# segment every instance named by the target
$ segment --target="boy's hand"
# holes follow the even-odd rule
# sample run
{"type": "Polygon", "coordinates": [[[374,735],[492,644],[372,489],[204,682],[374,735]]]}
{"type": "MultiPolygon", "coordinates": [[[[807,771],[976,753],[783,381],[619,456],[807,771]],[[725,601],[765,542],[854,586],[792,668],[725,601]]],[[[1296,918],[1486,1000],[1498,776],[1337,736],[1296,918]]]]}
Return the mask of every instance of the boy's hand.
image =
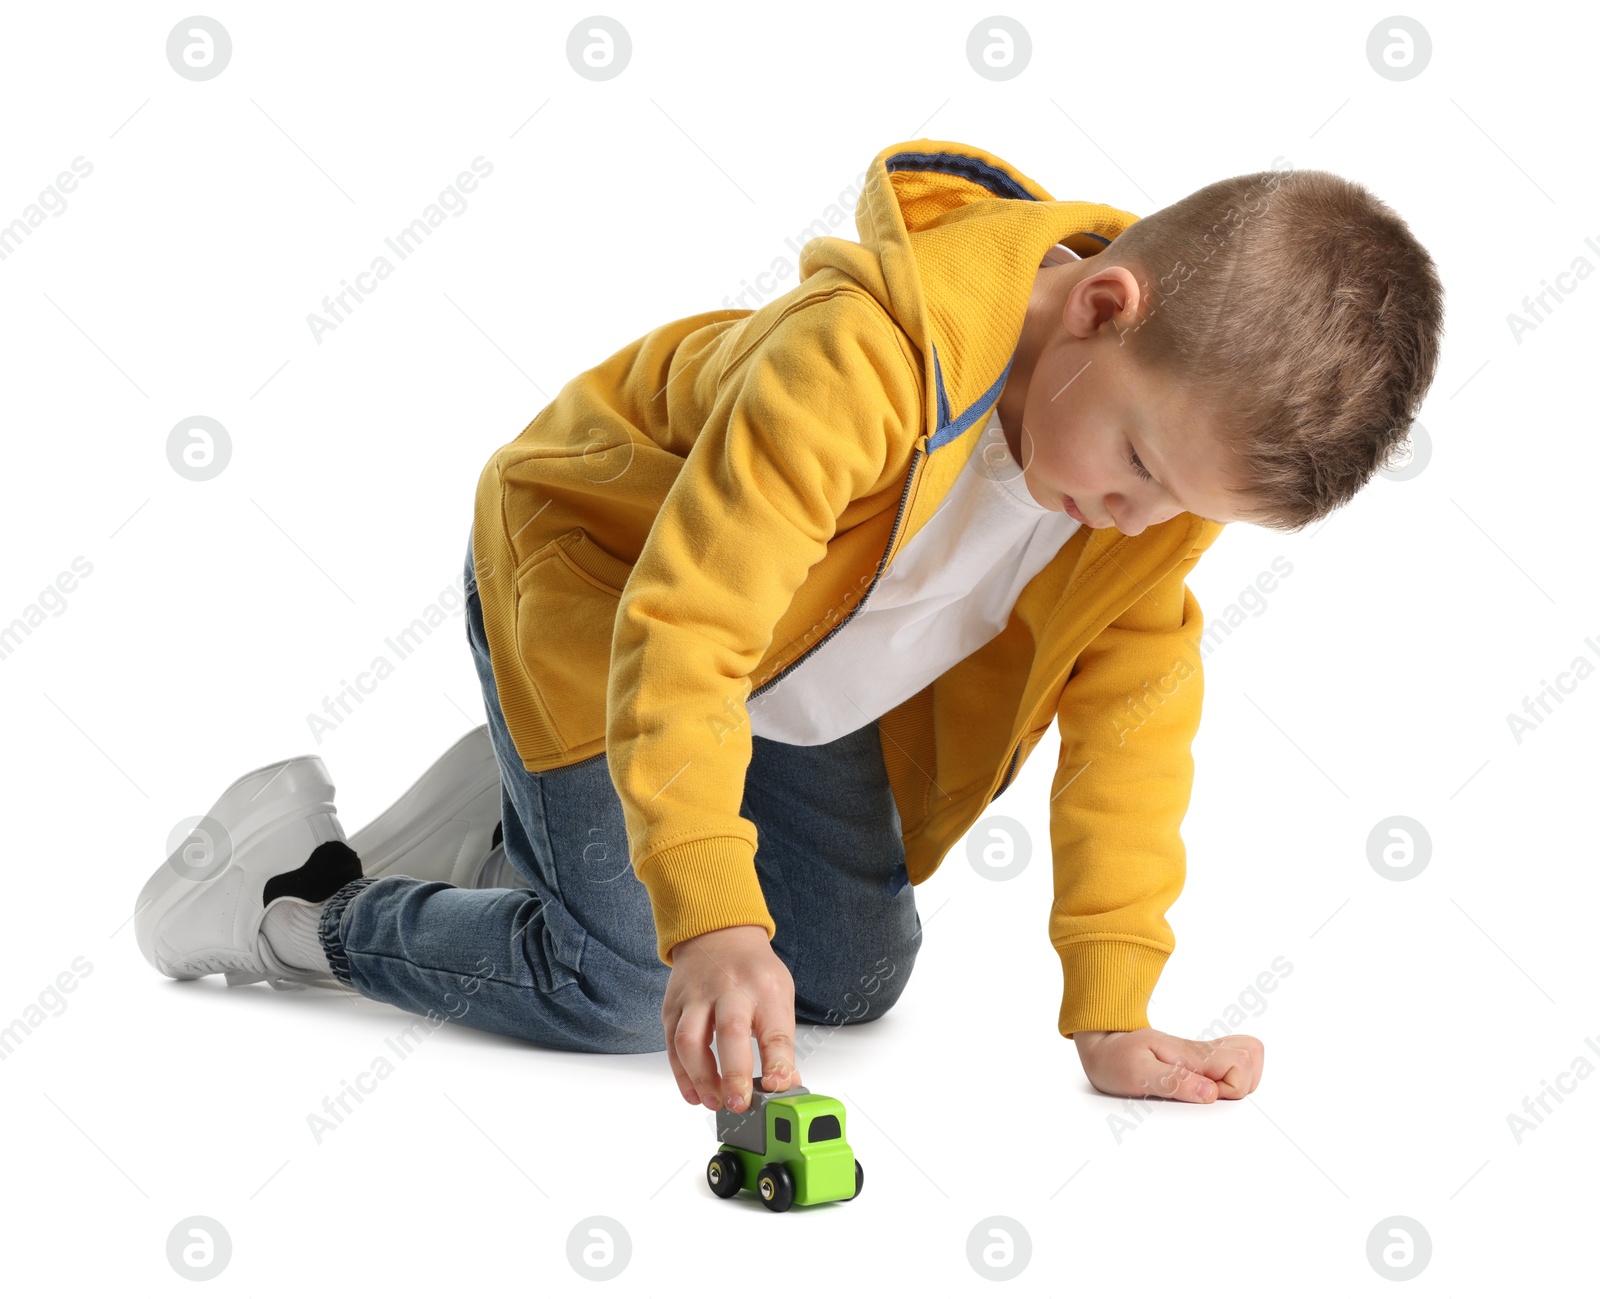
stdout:
{"type": "Polygon", "coordinates": [[[1073,1036],[1085,1074],[1096,1089],[1107,1094],[1134,1097],[1154,1095],[1187,1102],[1208,1103],[1218,1099],[1239,1100],[1257,1088],[1263,1070],[1264,1044],[1252,1035],[1234,1035],[1199,1041],[1183,1039],[1148,1028],[1121,1032],[1077,1032],[1073,1036]]]}
{"type": "Polygon", "coordinates": [[[711,931],[676,944],[671,951],[673,962],[662,1008],[669,1063],[686,1102],[743,1112],[752,1104],[752,1032],[759,1040],[764,1091],[779,1091],[801,1083],[793,1064],[795,1023],[793,978],[773,949],[762,926],[742,925],[711,931]],[[713,1031],[720,1051],[721,1073],[711,1050],[713,1031]]]}

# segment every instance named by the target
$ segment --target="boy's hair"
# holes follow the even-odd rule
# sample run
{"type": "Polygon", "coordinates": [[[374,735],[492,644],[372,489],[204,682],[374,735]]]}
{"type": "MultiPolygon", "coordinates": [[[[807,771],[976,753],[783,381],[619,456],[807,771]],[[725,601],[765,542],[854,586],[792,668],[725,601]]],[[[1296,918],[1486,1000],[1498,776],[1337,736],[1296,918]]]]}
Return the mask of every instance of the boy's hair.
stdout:
{"type": "Polygon", "coordinates": [[[1432,259],[1400,216],[1361,186],[1325,170],[1270,170],[1240,175],[1211,184],[1127,227],[1098,257],[1131,270],[1142,286],[1146,304],[1122,336],[1140,367],[1165,374],[1222,423],[1232,461],[1224,474],[1241,500],[1240,517],[1276,530],[1294,533],[1346,503],[1402,447],[1436,371],[1443,323],[1443,289],[1432,259]]]}

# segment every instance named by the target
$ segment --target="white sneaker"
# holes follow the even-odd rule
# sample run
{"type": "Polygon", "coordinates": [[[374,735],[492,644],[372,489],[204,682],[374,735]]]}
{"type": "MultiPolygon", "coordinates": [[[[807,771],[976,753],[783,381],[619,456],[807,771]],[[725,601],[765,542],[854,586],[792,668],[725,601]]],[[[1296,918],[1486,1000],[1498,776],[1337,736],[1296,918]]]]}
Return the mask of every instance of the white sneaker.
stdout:
{"type": "Polygon", "coordinates": [[[345,840],[333,805],[334,786],[319,756],[305,755],[254,770],[230,785],[182,845],[152,874],[139,895],[134,930],[142,954],[159,972],[181,981],[221,972],[230,986],[267,980],[275,986],[313,984],[341,987],[331,975],[292,968],[279,961],[260,929],[269,907],[289,898],[322,903],[346,883],[361,876],[360,861],[345,840]]]}
{"type": "Polygon", "coordinates": [[[528,889],[528,882],[512,864],[506,854],[503,842],[498,840],[484,860],[474,887],[481,889],[498,888],[528,889]]]}
{"type": "Polygon", "coordinates": [[[487,725],[481,725],[465,735],[432,764],[397,801],[349,839],[366,875],[374,877],[397,875],[449,883],[461,887],[480,887],[480,873],[492,851],[500,853],[501,791],[500,770],[487,725]]]}

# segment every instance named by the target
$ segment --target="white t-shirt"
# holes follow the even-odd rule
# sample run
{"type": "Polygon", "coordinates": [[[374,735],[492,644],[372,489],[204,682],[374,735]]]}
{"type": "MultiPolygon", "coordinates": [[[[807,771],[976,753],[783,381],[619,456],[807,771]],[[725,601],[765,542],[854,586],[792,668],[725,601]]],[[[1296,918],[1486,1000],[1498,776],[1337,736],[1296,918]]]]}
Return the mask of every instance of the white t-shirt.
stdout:
{"type": "MultiPolygon", "coordinates": [[[[935,514],[902,550],[848,622],[777,685],[747,701],[753,735],[806,746],[827,743],[864,726],[914,694],[1004,630],[1020,592],[1081,526],[1068,515],[1039,505],[1027,490],[1021,467],[1011,455],[997,409],[991,412],[977,446],[935,514]]],[[[1076,259],[1076,255],[1057,244],[1045,262],[1076,259]]]]}

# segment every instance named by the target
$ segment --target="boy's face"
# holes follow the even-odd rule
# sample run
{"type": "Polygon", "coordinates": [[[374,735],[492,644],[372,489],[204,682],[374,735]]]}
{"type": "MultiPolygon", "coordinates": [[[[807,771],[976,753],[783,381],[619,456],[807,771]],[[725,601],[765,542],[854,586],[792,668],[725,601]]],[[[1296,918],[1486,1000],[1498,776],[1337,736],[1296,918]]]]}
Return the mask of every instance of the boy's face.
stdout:
{"type": "Polygon", "coordinates": [[[1237,521],[1238,498],[1227,488],[1217,422],[1171,383],[1138,365],[1138,321],[1148,306],[1135,275],[1123,267],[1103,265],[1103,255],[1040,270],[1016,359],[999,403],[1001,420],[1031,496],[1046,509],[1066,512],[1092,528],[1113,527],[1130,537],[1186,511],[1223,523],[1237,521]]]}

